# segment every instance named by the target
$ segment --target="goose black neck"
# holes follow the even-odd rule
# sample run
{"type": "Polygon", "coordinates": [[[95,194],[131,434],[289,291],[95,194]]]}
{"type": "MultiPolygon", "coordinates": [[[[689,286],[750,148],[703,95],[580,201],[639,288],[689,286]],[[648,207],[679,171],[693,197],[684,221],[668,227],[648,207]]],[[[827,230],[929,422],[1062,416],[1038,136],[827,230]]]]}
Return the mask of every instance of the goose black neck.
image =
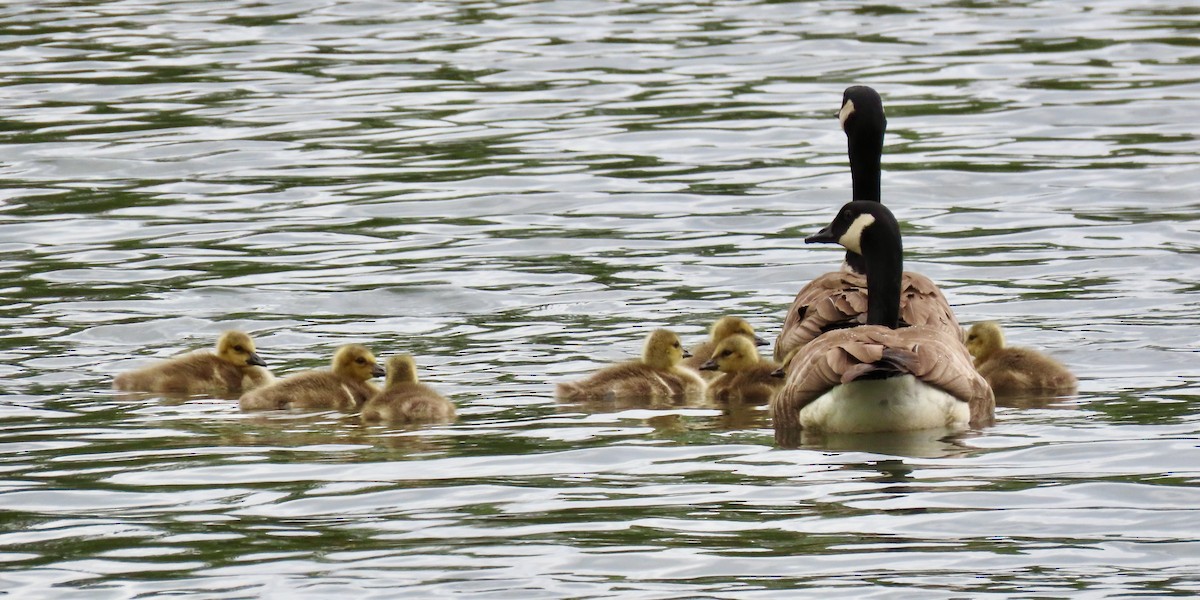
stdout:
{"type": "MultiPolygon", "coordinates": [[[[860,122],[847,132],[848,154],[852,178],[852,200],[863,200],[881,202],[881,160],[886,121],[880,124],[863,115],[860,122]]],[[[845,260],[850,269],[857,273],[866,273],[866,261],[860,256],[847,251],[845,260]]]]}
{"type": "Polygon", "coordinates": [[[847,266],[855,273],[864,274],[866,273],[866,261],[862,256],[849,251],[846,251],[844,260],[847,266]]]}
{"type": "Polygon", "coordinates": [[[882,128],[864,128],[848,134],[848,154],[852,177],[852,200],[881,201],[881,162],[884,134],[882,128]]]}
{"type": "MultiPolygon", "coordinates": [[[[867,324],[885,326],[895,330],[899,324],[901,282],[903,269],[902,244],[897,225],[894,220],[885,227],[881,226],[867,239],[862,239],[862,246],[866,267],[868,313],[867,324]]],[[[885,225],[881,222],[877,225],[885,225]]]]}

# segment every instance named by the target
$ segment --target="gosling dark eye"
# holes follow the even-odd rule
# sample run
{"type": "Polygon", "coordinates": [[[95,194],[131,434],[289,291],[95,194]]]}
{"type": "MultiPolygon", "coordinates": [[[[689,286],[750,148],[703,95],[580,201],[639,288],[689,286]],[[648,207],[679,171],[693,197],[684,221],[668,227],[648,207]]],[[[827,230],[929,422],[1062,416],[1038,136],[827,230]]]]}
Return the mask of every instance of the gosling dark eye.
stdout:
{"type": "Polygon", "coordinates": [[[366,362],[366,360],[364,358],[360,357],[358,358],[357,358],[355,362],[359,364],[365,364],[366,362]]]}
{"type": "Polygon", "coordinates": [[[240,345],[235,345],[233,348],[236,352],[243,353],[245,352],[244,346],[240,345]]]}
{"type": "Polygon", "coordinates": [[[972,334],[973,335],[969,335],[967,338],[968,341],[972,341],[977,338],[976,337],[976,336],[972,334]]]}
{"type": "Polygon", "coordinates": [[[726,357],[730,356],[734,353],[733,352],[729,350],[727,350],[721,353],[721,357],[726,357]]]}

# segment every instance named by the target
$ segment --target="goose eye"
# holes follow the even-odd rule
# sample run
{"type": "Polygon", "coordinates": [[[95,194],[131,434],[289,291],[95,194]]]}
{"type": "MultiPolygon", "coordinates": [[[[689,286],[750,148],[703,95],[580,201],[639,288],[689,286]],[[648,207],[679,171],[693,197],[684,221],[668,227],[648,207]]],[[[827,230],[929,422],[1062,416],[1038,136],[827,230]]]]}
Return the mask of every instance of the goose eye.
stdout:
{"type": "Polygon", "coordinates": [[[730,350],[726,350],[721,353],[722,358],[723,357],[727,357],[733,354],[734,353],[730,350]]]}
{"type": "Polygon", "coordinates": [[[236,345],[232,348],[237,352],[241,353],[245,352],[244,346],[240,345],[236,345]]]}
{"type": "Polygon", "coordinates": [[[847,209],[842,212],[842,217],[847,220],[853,219],[852,218],[851,210],[847,209]]]}
{"type": "Polygon", "coordinates": [[[970,335],[968,335],[967,340],[969,341],[973,341],[975,338],[976,340],[976,335],[972,334],[970,335]]]}
{"type": "Polygon", "coordinates": [[[365,359],[361,357],[358,358],[354,361],[359,364],[365,364],[365,359]]]}

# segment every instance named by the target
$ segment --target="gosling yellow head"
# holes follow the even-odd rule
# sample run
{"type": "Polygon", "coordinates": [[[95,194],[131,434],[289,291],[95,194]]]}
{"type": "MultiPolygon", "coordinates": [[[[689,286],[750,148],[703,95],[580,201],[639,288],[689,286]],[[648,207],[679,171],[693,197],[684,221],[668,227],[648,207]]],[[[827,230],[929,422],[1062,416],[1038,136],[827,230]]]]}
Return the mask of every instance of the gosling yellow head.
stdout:
{"type": "Polygon", "coordinates": [[[1005,341],[1003,333],[998,323],[991,321],[975,323],[966,334],[966,348],[975,359],[976,365],[983,361],[995,352],[1005,347],[1005,341]]]}
{"type": "Polygon", "coordinates": [[[256,366],[267,367],[266,363],[257,355],[254,343],[248,334],[241,331],[232,330],[224,332],[219,338],[216,347],[216,355],[228,363],[238,366],[256,366]]]}
{"type": "Polygon", "coordinates": [[[389,387],[401,383],[417,383],[418,381],[415,362],[412,356],[408,354],[401,354],[390,358],[387,363],[387,373],[385,385],[389,387]]]}
{"type": "Polygon", "coordinates": [[[652,367],[663,369],[670,369],[677,365],[683,358],[689,357],[690,353],[683,348],[677,335],[669,330],[659,329],[649,334],[644,345],[643,362],[652,367]]]}
{"type": "Polygon", "coordinates": [[[745,336],[753,340],[756,345],[767,345],[769,342],[757,336],[752,327],[746,320],[735,316],[724,316],[717,320],[714,324],[711,330],[711,340],[715,345],[732,336],[745,336]]]}
{"type": "Polygon", "coordinates": [[[357,344],[352,344],[339,347],[332,360],[332,370],[335,375],[366,382],[374,377],[385,376],[385,370],[377,364],[376,359],[372,352],[365,347],[357,344]]]}
{"type": "Polygon", "coordinates": [[[749,338],[739,335],[729,337],[717,344],[711,359],[699,367],[703,370],[717,370],[724,373],[738,372],[754,366],[759,362],[759,356],[754,343],[749,338]]]}

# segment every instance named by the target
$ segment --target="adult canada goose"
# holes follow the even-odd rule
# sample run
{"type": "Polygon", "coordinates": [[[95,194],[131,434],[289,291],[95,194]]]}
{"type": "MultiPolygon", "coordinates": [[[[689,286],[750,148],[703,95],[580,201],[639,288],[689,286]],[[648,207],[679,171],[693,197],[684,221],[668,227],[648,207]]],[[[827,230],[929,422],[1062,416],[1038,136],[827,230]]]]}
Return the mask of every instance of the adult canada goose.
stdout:
{"type": "Polygon", "coordinates": [[[380,390],[368,380],[385,375],[384,370],[376,362],[375,356],[365,346],[350,344],[338,348],[331,362],[332,370],[311,370],[292,375],[269,386],[252,391],[241,396],[240,405],[243,410],[274,410],[288,408],[325,410],[332,409],[347,411],[356,410],[380,390]]]}
{"type": "Polygon", "coordinates": [[[386,380],[382,391],[368,400],[362,411],[362,420],[367,422],[382,421],[393,423],[427,423],[450,422],[455,419],[455,407],[451,402],[430,387],[419,382],[413,357],[407,354],[402,354],[388,359],[386,380]]]}
{"type": "Polygon", "coordinates": [[[1054,359],[1029,348],[1007,347],[999,324],[989,321],[974,324],[967,333],[966,347],[974,359],[974,364],[979,373],[986,379],[998,397],[1007,397],[1025,395],[1062,395],[1075,393],[1077,386],[1077,379],[1066,367],[1054,359]]]}
{"type": "Polygon", "coordinates": [[[709,397],[718,402],[738,402],[758,404],[767,403],[777,390],[783,386],[785,380],[771,375],[780,367],[773,361],[761,360],[753,341],[745,336],[735,335],[722,340],[713,351],[711,359],[701,365],[700,370],[720,372],[719,376],[709,382],[708,393],[709,397]]]}
{"type": "Polygon", "coordinates": [[[701,376],[710,381],[717,376],[714,371],[702,371],[701,366],[712,358],[714,347],[731,336],[741,335],[752,341],[755,346],[769,345],[769,342],[756,335],[753,328],[745,319],[734,316],[723,316],[714,323],[710,331],[710,339],[698,344],[690,350],[691,356],[684,359],[683,364],[692,369],[701,370],[701,376]],[[710,378],[709,373],[714,373],[710,378]]]}
{"type": "MultiPolygon", "coordinates": [[[[808,343],[826,331],[865,324],[867,311],[865,268],[862,257],[847,250],[842,270],[819,275],[799,291],[786,315],[784,325],[776,341],[774,352],[776,360],[783,361],[788,354],[808,343]]],[[[879,94],[868,86],[852,86],[845,90],[838,117],[847,139],[854,200],[880,202],[880,169],[883,141],[887,122],[879,94]]],[[[902,275],[900,320],[903,325],[935,325],[958,330],[959,325],[944,295],[930,279],[917,273],[906,272],[902,275]]]]}
{"type": "Polygon", "coordinates": [[[771,402],[777,443],[795,446],[802,428],[835,433],[859,433],[914,430],[944,427],[958,428],[991,424],[994,412],[994,396],[986,381],[975,370],[961,338],[961,330],[925,325],[901,327],[902,245],[898,224],[890,211],[879,202],[854,201],[844,205],[830,225],[806,239],[806,243],[836,243],[863,257],[867,274],[867,325],[828,331],[795,352],[787,366],[786,384],[771,402]]]}
{"type": "Polygon", "coordinates": [[[241,331],[232,330],[222,333],[217,342],[215,351],[201,350],[184,354],[155,365],[119,374],[114,378],[113,387],[118,390],[180,395],[207,394],[218,396],[234,396],[270,383],[274,378],[265,367],[266,363],[258,356],[254,343],[248,334],[241,331]]]}
{"type": "Polygon", "coordinates": [[[658,329],[649,334],[646,339],[641,360],[621,363],[604,368],[587,378],[576,382],[560,383],[556,386],[556,395],[559,399],[571,401],[624,398],[630,397],[650,399],[675,398],[695,398],[703,396],[706,384],[697,372],[682,366],[680,361],[689,355],[683,348],[677,335],[665,329],[658,329]]]}

